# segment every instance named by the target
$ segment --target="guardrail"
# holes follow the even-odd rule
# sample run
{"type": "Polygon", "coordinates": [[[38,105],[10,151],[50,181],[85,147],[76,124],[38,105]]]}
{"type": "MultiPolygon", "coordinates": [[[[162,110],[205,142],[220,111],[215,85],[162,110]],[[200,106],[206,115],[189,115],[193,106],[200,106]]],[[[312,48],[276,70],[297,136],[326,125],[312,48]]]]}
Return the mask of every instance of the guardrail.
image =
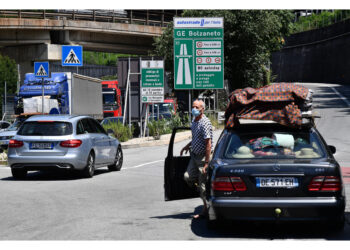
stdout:
{"type": "Polygon", "coordinates": [[[173,17],[177,15],[183,11],[171,10],[166,11],[162,10],[115,10],[51,10],[47,10],[43,9],[41,10],[0,10],[0,18],[24,18],[42,19],[65,20],[79,20],[101,22],[122,23],[135,24],[157,26],[166,27],[173,18],[173,17]]]}

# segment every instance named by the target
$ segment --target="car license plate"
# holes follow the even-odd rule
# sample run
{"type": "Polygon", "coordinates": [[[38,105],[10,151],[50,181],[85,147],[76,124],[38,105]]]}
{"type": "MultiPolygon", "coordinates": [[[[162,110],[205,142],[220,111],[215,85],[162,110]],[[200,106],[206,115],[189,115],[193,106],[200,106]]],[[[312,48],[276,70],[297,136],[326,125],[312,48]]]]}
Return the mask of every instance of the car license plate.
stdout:
{"type": "Polygon", "coordinates": [[[293,188],[298,187],[298,179],[293,177],[257,177],[256,180],[256,186],[259,188],[263,187],[274,188],[293,188]]]}
{"type": "Polygon", "coordinates": [[[53,149],[53,143],[46,142],[44,143],[32,142],[34,143],[30,143],[30,149],[53,149]]]}

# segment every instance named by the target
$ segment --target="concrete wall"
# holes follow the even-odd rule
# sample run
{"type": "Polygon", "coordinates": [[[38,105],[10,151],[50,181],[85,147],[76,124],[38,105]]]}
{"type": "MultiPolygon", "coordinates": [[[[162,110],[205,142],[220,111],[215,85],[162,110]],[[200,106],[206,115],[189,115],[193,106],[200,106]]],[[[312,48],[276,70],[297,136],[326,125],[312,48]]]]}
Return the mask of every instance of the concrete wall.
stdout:
{"type": "Polygon", "coordinates": [[[278,75],[275,81],[284,82],[312,82],[350,84],[350,19],[345,21],[320,29],[299,33],[292,35],[286,39],[286,44],[282,50],[272,54],[272,69],[273,75],[278,75]]]}

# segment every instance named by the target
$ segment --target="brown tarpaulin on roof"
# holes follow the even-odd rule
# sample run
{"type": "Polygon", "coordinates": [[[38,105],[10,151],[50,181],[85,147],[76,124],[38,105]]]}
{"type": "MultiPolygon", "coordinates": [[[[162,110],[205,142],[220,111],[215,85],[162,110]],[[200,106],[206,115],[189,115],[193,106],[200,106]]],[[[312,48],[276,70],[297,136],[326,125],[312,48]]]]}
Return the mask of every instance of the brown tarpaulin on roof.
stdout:
{"type": "Polygon", "coordinates": [[[238,119],[272,120],[281,124],[293,127],[300,127],[302,123],[302,119],[300,107],[306,100],[308,98],[309,90],[303,86],[290,83],[279,83],[255,89],[250,87],[243,89],[238,89],[231,93],[229,97],[229,102],[225,112],[225,120],[226,128],[232,128],[235,126],[240,125],[238,119]]]}

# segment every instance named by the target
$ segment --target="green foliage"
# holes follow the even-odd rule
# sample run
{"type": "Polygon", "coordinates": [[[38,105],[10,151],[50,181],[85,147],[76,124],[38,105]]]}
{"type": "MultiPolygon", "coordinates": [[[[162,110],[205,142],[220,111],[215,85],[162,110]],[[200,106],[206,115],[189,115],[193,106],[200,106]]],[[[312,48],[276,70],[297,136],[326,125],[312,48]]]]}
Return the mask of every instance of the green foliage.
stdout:
{"type": "Polygon", "coordinates": [[[158,120],[152,120],[147,124],[149,131],[149,135],[154,137],[154,139],[159,140],[161,135],[171,133],[172,130],[171,130],[169,126],[168,127],[169,121],[166,119],[160,119],[158,120]]]}
{"type": "Polygon", "coordinates": [[[172,129],[179,127],[188,127],[189,125],[189,120],[188,115],[181,115],[177,113],[178,114],[175,114],[169,119],[152,120],[147,124],[149,131],[149,135],[154,137],[156,140],[160,139],[160,135],[172,133],[172,129]]]}
{"type": "Polygon", "coordinates": [[[350,17],[350,10],[336,10],[333,12],[327,11],[323,11],[317,14],[316,13],[312,13],[312,14],[308,16],[304,16],[300,17],[298,21],[294,23],[292,29],[293,29],[293,33],[296,33],[314,29],[321,28],[346,19],[350,17]]]}
{"type": "Polygon", "coordinates": [[[127,125],[124,126],[121,122],[115,122],[111,123],[103,124],[103,126],[106,131],[110,129],[111,130],[112,130],[115,137],[116,138],[121,142],[124,142],[132,138],[134,127],[132,127],[131,132],[127,125]]]}
{"type": "MultiPolygon", "coordinates": [[[[289,35],[292,28],[292,20],[294,16],[290,10],[184,10],[183,17],[224,17],[224,55],[225,65],[224,74],[229,83],[230,90],[249,86],[252,87],[258,87],[267,84],[266,77],[264,79],[264,67],[268,66],[270,62],[270,56],[272,52],[281,48],[284,42],[283,37],[289,35]]],[[[173,23],[171,23],[164,31],[160,37],[155,38],[155,46],[154,55],[160,55],[164,57],[166,67],[166,71],[173,71],[173,23]]],[[[170,88],[173,88],[173,79],[169,79],[170,88]]]]}
{"type": "Polygon", "coordinates": [[[102,80],[116,80],[117,78],[117,76],[111,75],[107,75],[109,76],[103,76],[99,78],[102,80]]]}
{"type": "MultiPolygon", "coordinates": [[[[16,92],[18,76],[17,68],[16,63],[15,61],[6,56],[2,56],[0,53],[0,96],[4,95],[5,82],[6,80],[7,86],[7,93],[11,93],[11,94],[16,92]]],[[[0,110],[2,110],[2,100],[1,98],[0,105],[0,110]]]]}
{"type": "Polygon", "coordinates": [[[211,113],[206,112],[205,114],[209,119],[210,120],[213,127],[217,128],[221,128],[224,126],[220,124],[219,123],[219,122],[217,118],[217,113],[213,112],[215,113],[211,112],[211,113]]]}
{"type": "Polygon", "coordinates": [[[84,63],[87,64],[99,65],[110,66],[117,66],[118,61],[118,57],[126,57],[131,56],[133,55],[124,54],[120,54],[101,52],[83,51],[84,63]]]}

